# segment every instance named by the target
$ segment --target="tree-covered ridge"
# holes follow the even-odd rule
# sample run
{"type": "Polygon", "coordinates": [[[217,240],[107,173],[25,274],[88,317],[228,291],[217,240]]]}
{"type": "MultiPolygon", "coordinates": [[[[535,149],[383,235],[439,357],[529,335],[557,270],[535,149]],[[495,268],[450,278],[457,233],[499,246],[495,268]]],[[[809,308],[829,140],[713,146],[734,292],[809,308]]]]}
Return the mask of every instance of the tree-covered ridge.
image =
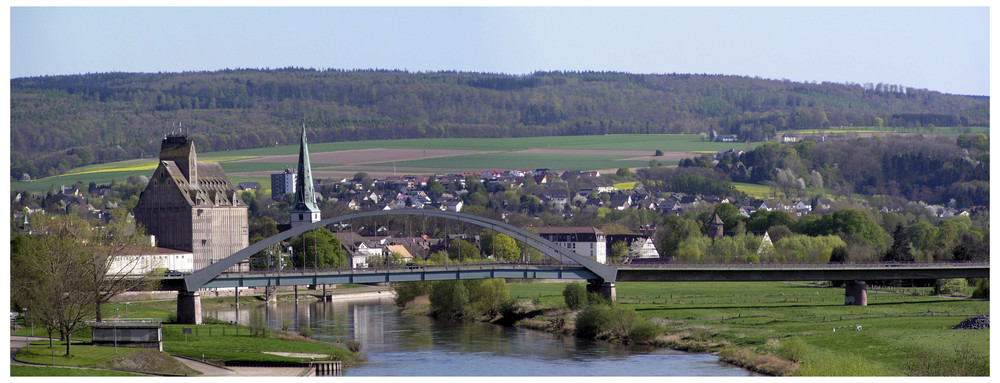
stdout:
{"type": "Polygon", "coordinates": [[[293,144],[298,136],[292,127],[304,120],[315,142],[434,137],[508,137],[644,133],[689,133],[710,132],[737,134],[742,141],[772,138],[777,130],[824,128],[842,126],[989,126],[989,97],[957,96],[893,85],[865,84],[804,83],[735,76],[675,74],[654,75],[598,72],[540,72],[529,75],[450,72],[352,71],[287,68],[276,70],[235,70],[154,74],[114,73],[11,79],[11,147],[12,175],[37,177],[59,174],[75,166],[155,155],[162,135],[181,128],[198,142],[202,152],[293,144]]]}
{"type": "MultiPolygon", "coordinates": [[[[640,172],[648,178],[662,179],[676,173],[707,182],[711,181],[723,185],[729,181],[771,185],[788,197],[814,200],[819,197],[809,195],[807,187],[830,189],[841,196],[855,193],[873,197],[872,201],[879,208],[892,208],[904,205],[906,201],[919,201],[964,209],[989,206],[989,138],[982,134],[972,136],[962,134],[958,138],[934,136],[895,136],[837,140],[821,142],[805,141],[792,144],[766,143],[749,152],[728,152],[713,161],[709,156],[682,160],[678,169],[645,169],[640,172]]],[[[674,175],[670,184],[679,177],[674,175]]]]}

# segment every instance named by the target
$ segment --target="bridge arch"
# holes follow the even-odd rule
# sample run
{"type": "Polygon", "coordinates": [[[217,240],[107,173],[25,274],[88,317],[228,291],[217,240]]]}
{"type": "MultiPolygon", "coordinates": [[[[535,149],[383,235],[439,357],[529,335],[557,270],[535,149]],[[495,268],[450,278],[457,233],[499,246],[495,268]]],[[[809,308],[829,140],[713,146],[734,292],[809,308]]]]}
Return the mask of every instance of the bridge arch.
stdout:
{"type": "Polygon", "coordinates": [[[500,232],[539,250],[546,256],[561,261],[570,260],[584,267],[601,277],[604,282],[612,283],[616,280],[617,269],[580,255],[526,230],[495,220],[470,214],[435,210],[411,209],[363,212],[325,219],[317,222],[299,226],[267,238],[191,274],[184,278],[185,291],[194,292],[231,267],[272,245],[299,235],[315,228],[322,227],[335,223],[361,218],[387,216],[416,216],[442,218],[474,225],[500,232]]]}

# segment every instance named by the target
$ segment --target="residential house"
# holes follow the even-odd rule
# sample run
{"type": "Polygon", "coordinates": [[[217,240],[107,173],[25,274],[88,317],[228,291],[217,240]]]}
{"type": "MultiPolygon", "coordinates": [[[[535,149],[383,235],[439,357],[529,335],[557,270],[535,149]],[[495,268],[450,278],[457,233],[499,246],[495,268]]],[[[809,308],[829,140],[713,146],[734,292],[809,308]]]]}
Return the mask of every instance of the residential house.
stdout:
{"type": "Polygon", "coordinates": [[[539,236],[571,250],[577,254],[585,256],[600,263],[607,263],[607,245],[605,233],[598,229],[591,227],[536,227],[539,236]]]}
{"type": "Polygon", "coordinates": [[[237,190],[242,191],[252,191],[261,189],[261,187],[260,183],[256,182],[252,182],[246,181],[248,182],[241,182],[237,184],[237,190]]]}
{"type": "Polygon", "coordinates": [[[453,212],[461,212],[464,205],[463,200],[459,199],[452,200],[441,202],[441,210],[453,212]]]}

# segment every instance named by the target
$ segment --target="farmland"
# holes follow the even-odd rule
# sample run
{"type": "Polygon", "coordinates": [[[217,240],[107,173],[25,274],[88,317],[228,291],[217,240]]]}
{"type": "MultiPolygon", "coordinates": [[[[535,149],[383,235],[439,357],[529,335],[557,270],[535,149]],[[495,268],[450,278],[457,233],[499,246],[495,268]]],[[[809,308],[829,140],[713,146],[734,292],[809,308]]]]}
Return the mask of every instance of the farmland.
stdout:
{"type": "MultiPolygon", "coordinates": [[[[406,173],[425,174],[519,168],[531,169],[544,168],[555,170],[600,170],[647,166],[651,158],[672,166],[679,159],[699,153],[719,151],[739,146],[741,150],[755,147],[760,143],[742,144],[706,142],[696,135],[643,135],[566,136],[560,137],[412,139],[322,143],[310,143],[310,158],[317,178],[344,178],[363,171],[378,177],[406,173]],[[656,149],[665,152],[662,157],[652,157],[656,149]]],[[[268,175],[295,165],[298,145],[218,152],[199,153],[200,161],[220,162],[233,182],[256,181],[267,187],[268,175]]],[[[77,168],[64,175],[27,182],[11,182],[11,190],[46,191],[53,185],[72,185],[77,182],[103,184],[124,180],[131,176],[150,176],[157,165],[154,159],[140,159],[77,168]]]]}

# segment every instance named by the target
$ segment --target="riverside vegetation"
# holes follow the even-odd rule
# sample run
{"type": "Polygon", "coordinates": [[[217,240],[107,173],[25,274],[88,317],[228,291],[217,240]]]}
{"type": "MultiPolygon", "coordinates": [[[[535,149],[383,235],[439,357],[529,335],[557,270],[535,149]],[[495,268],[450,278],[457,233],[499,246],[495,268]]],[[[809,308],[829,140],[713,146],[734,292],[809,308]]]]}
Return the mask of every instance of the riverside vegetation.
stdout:
{"type": "MultiPolygon", "coordinates": [[[[824,283],[733,282],[721,283],[618,283],[618,300],[613,304],[596,295],[587,295],[582,283],[507,283],[501,279],[480,281],[407,282],[394,284],[397,304],[414,313],[482,321],[623,343],[644,344],[686,351],[718,354],[721,360],[768,375],[823,376],[989,376],[989,330],[958,330],[953,328],[967,318],[989,313],[989,302],[935,294],[935,288],[869,287],[869,307],[843,306],[843,290],[824,283]]],[[[955,295],[964,295],[974,289],[988,291],[988,284],[976,283],[955,295]]]]}

